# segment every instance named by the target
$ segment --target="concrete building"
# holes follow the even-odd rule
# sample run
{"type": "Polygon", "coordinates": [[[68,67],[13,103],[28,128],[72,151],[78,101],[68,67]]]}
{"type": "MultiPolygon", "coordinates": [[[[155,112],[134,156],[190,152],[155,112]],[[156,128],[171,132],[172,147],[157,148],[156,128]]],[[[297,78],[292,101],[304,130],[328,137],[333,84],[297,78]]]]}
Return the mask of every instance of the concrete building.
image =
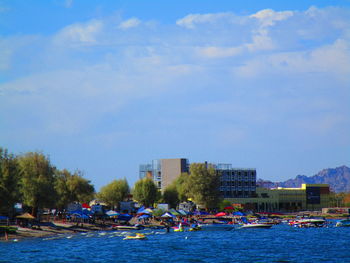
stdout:
{"type": "Polygon", "coordinates": [[[189,172],[189,164],[187,159],[183,158],[179,158],[177,159],[165,159],[153,160],[151,164],[146,164],[140,165],[139,170],[139,177],[141,178],[148,177],[153,179],[158,188],[162,191],[169,185],[182,173],[189,172]]]}

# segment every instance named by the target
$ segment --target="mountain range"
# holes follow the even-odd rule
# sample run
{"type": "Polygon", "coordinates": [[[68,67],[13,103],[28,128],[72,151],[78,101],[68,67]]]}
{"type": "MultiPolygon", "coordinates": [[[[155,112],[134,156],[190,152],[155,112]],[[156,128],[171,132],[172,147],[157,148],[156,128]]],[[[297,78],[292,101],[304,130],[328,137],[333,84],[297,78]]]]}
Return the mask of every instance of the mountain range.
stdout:
{"type": "Polygon", "coordinates": [[[336,193],[345,192],[350,192],[350,168],[344,165],[336,168],[330,168],[324,169],[312,176],[301,175],[297,175],[294,179],[290,179],[283,182],[274,182],[266,180],[260,179],[257,180],[257,185],[261,187],[270,188],[285,187],[290,188],[301,187],[301,184],[305,183],[308,184],[329,184],[331,191],[336,193]]]}

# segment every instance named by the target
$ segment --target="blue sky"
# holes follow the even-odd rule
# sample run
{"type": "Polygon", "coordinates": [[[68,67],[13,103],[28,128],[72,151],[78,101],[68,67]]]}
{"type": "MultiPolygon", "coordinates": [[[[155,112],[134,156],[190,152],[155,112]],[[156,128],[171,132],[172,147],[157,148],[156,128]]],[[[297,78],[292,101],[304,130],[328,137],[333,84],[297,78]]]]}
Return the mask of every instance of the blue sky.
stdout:
{"type": "Polygon", "coordinates": [[[194,162],[232,163],[234,167],[252,167],[257,169],[258,177],[278,181],[294,177],[298,174],[312,175],[324,168],[350,164],[350,1],[122,1],[72,0],[32,1],[0,0],[0,145],[17,154],[29,151],[43,151],[59,169],[82,170],[98,189],[115,179],[126,177],[131,187],[138,178],[138,166],[153,159],[185,157],[194,162]]]}

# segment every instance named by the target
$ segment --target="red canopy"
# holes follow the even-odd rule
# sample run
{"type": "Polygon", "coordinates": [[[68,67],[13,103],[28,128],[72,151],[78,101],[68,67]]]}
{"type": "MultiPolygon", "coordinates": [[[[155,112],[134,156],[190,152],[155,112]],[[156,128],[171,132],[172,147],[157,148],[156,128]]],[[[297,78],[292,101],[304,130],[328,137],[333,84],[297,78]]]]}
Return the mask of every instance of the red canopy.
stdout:
{"type": "Polygon", "coordinates": [[[220,212],[218,213],[214,216],[218,216],[218,217],[222,216],[226,216],[226,213],[224,212],[220,212]]]}
{"type": "Polygon", "coordinates": [[[90,204],[84,203],[82,204],[82,208],[92,208],[88,205],[90,204]]]}
{"type": "Polygon", "coordinates": [[[231,206],[228,206],[223,209],[227,210],[231,210],[235,209],[231,206]]]}

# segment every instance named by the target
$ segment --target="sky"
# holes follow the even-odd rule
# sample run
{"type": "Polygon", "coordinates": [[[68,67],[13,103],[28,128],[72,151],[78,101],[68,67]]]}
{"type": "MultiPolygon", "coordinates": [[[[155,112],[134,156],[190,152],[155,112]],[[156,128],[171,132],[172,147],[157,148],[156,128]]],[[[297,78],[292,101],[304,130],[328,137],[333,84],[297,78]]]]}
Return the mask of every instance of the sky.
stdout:
{"type": "Polygon", "coordinates": [[[236,168],[257,168],[257,178],[281,182],[300,174],[311,176],[323,169],[350,164],[350,0],[290,1],[244,0],[229,1],[187,0],[168,1],[152,0],[119,1],[95,0],[0,0],[0,146],[15,154],[37,151],[44,153],[58,169],[81,170],[97,191],[112,180],[126,178],[131,186],[138,180],[139,165],[163,158],[188,158],[190,162],[230,163],[236,168]]]}

